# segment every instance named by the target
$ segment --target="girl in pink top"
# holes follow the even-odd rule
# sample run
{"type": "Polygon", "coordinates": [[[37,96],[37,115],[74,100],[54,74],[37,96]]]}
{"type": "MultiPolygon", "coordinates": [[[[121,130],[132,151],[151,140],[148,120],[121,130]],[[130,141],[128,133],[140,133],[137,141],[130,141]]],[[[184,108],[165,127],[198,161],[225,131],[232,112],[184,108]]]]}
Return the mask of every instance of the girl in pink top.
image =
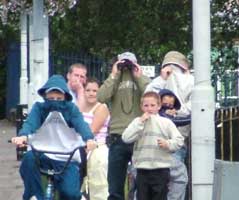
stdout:
{"type": "Polygon", "coordinates": [[[99,88],[99,82],[95,79],[88,79],[86,83],[84,92],[85,100],[85,105],[81,109],[84,119],[89,125],[91,129],[95,136],[95,139],[97,143],[97,147],[92,151],[88,153],[86,185],[88,185],[89,189],[90,200],[106,200],[108,196],[107,170],[108,168],[108,148],[106,145],[106,137],[108,133],[108,125],[110,116],[109,111],[106,104],[103,104],[97,101],[97,92],[99,88]]]}

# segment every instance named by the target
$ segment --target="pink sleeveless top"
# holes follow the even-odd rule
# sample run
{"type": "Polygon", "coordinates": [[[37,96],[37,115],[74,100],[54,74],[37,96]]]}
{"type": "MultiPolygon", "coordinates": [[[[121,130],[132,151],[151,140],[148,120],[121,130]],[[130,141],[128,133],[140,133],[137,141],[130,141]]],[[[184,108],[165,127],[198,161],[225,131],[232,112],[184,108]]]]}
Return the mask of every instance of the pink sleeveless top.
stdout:
{"type": "MultiPolygon", "coordinates": [[[[97,134],[95,134],[95,138],[97,142],[104,143],[105,143],[106,137],[108,134],[108,128],[110,117],[111,116],[108,116],[104,123],[103,127],[101,128],[97,134]]],[[[101,103],[97,103],[89,112],[82,112],[85,122],[86,122],[90,125],[91,125],[93,120],[94,114],[94,112],[96,109],[100,104],[101,103]]],[[[106,106],[105,103],[104,105],[106,106]]]]}

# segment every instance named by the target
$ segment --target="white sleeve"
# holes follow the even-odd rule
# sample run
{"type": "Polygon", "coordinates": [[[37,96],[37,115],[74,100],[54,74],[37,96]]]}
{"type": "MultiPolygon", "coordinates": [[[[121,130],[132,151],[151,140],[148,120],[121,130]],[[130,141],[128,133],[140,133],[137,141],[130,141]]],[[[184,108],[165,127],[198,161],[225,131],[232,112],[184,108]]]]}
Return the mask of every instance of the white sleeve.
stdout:
{"type": "Polygon", "coordinates": [[[152,80],[152,82],[148,84],[145,90],[145,92],[147,92],[151,91],[159,93],[161,89],[163,89],[165,87],[166,81],[160,76],[156,77],[156,78],[152,80]]]}
{"type": "Polygon", "coordinates": [[[168,140],[169,146],[169,150],[171,151],[175,151],[179,149],[183,146],[184,142],[184,138],[178,130],[176,126],[175,127],[174,123],[169,120],[167,128],[168,134],[169,132],[170,139],[168,140]]]}
{"type": "Polygon", "coordinates": [[[136,141],[142,132],[144,127],[144,123],[141,122],[139,117],[137,118],[135,118],[128,126],[124,131],[122,134],[122,140],[126,143],[131,143],[136,141]]]}

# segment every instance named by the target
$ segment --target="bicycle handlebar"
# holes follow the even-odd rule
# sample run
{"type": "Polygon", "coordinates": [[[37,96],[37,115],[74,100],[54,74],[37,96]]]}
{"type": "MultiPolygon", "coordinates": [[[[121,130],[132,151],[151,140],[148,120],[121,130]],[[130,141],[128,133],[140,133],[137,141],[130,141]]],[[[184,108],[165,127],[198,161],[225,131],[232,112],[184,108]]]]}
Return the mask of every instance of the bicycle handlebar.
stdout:
{"type": "Polygon", "coordinates": [[[42,174],[46,175],[50,175],[50,176],[62,174],[69,164],[70,163],[75,152],[81,148],[85,148],[85,146],[78,146],[71,151],[67,152],[50,151],[47,151],[39,150],[35,148],[30,144],[29,144],[35,157],[37,162],[40,163],[40,160],[38,155],[36,154],[39,153],[56,154],[65,155],[69,155],[68,159],[66,161],[64,166],[58,171],[46,169],[44,169],[39,166],[39,169],[42,174]]]}
{"type": "MultiPolygon", "coordinates": [[[[40,163],[40,160],[38,155],[36,154],[39,153],[55,154],[64,155],[69,155],[68,159],[67,159],[65,164],[62,169],[58,171],[46,169],[44,169],[39,166],[39,169],[42,174],[49,175],[58,175],[63,173],[66,168],[69,164],[72,159],[73,156],[76,151],[81,149],[82,148],[86,148],[86,146],[79,146],[75,147],[72,151],[65,152],[59,151],[48,151],[40,150],[34,147],[33,145],[26,142],[25,144],[30,146],[35,157],[37,162],[40,163]]],[[[6,142],[11,143],[12,143],[12,141],[10,139],[6,142]]]]}

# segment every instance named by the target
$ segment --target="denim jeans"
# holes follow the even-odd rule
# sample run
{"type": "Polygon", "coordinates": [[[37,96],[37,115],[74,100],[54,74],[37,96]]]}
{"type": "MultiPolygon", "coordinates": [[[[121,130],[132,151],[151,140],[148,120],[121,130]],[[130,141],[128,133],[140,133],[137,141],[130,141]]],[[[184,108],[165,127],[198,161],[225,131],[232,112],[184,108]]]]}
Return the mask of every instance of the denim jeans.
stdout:
{"type": "MultiPolygon", "coordinates": [[[[44,194],[41,182],[41,175],[39,171],[39,167],[36,163],[35,159],[36,159],[32,152],[33,151],[29,151],[24,155],[20,169],[20,173],[24,183],[25,191],[24,189],[23,200],[29,200],[32,196],[36,196],[37,200],[44,200],[44,194]]],[[[80,189],[80,183],[79,164],[75,162],[71,162],[65,170],[63,174],[54,176],[54,180],[55,188],[59,191],[60,199],[69,200],[79,200],[81,196],[80,189]]],[[[40,158],[41,167],[45,169],[53,169],[57,171],[62,168],[66,162],[53,160],[49,158],[42,154],[39,158],[40,158]]]]}
{"type": "Polygon", "coordinates": [[[135,167],[134,169],[134,167],[131,161],[128,166],[127,172],[128,178],[128,190],[129,188],[128,195],[128,200],[136,200],[136,177],[137,171],[135,167]]]}
{"type": "Polygon", "coordinates": [[[128,162],[131,161],[133,146],[133,144],[127,144],[123,142],[120,135],[113,134],[115,135],[111,135],[111,137],[115,137],[109,145],[108,167],[108,175],[109,193],[108,200],[124,200],[124,193],[125,181],[127,172],[128,162]]]}
{"type": "Polygon", "coordinates": [[[169,189],[167,197],[168,200],[184,200],[185,198],[186,189],[188,181],[188,176],[187,169],[184,163],[184,161],[186,157],[187,151],[186,146],[183,146],[183,147],[176,151],[173,155],[172,166],[170,169],[170,176],[169,189]]]}
{"type": "Polygon", "coordinates": [[[173,153],[173,157],[177,159],[178,160],[179,160],[184,163],[187,153],[187,148],[185,145],[180,148],[180,149],[173,153]]]}

